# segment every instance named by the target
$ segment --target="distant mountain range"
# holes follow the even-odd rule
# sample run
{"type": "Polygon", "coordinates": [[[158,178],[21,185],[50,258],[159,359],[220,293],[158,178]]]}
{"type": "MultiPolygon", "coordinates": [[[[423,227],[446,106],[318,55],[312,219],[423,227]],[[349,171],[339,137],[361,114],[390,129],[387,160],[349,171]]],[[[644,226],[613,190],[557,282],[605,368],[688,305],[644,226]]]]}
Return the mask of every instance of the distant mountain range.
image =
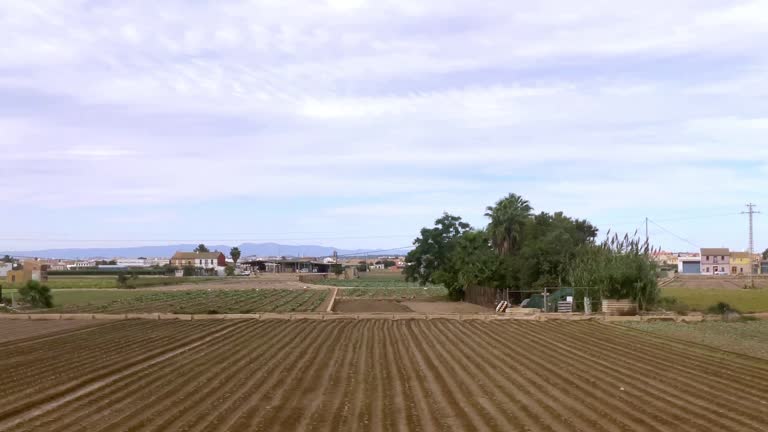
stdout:
{"type": "MultiPolygon", "coordinates": [[[[6,255],[29,257],[64,259],[106,258],[171,257],[176,251],[191,251],[198,245],[194,244],[178,244],[176,245],[150,246],[115,248],[70,248],[23,251],[10,251],[0,252],[0,255],[6,255]]],[[[320,257],[331,256],[335,250],[341,255],[365,254],[367,250],[361,249],[353,250],[339,249],[331,247],[312,245],[283,245],[275,243],[246,243],[238,245],[243,257],[252,256],[320,257]]],[[[211,251],[218,250],[228,255],[232,246],[226,245],[206,245],[211,251]]]]}

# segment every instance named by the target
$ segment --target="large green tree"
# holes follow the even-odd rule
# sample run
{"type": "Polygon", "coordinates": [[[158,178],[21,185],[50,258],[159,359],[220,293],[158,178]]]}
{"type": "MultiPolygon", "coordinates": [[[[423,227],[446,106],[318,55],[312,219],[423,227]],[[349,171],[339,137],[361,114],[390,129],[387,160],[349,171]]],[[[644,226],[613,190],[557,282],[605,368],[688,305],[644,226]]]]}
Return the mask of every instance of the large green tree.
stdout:
{"type": "Polygon", "coordinates": [[[452,249],[447,258],[447,263],[435,272],[434,281],[444,285],[447,289],[452,300],[461,300],[467,288],[474,285],[493,285],[500,262],[500,258],[490,246],[490,239],[486,230],[474,231],[470,230],[462,233],[455,239],[452,249]]]}
{"type": "Polygon", "coordinates": [[[527,220],[523,229],[523,240],[520,245],[518,253],[511,259],[518,261],[512,266],[516,269],[517,285],[523,288],[538,287],[557,287],[563,285],[569,262],[575,258],[577,250],[582,246],[593,244],[597,234],[597,229],[585,220],[574,219],[566,216],[560,211],[553,214],[542,212],[527,220]]]}
{"type": "Polygon", "coordinates": [[[487,230],[490,236],[491,243],[496,251],[501,255],[510,255],[519,247],[525,224],[530,217],[532,210],[533,210],[528,201],[513,193],[500,200],[493,206],[487,206],[485,216],[490,219],[487,230]]]}
{"type": "Polygon", "coordinates": [[[202,243],[198,245],[193,251],[197,253],[205,253],[210,252],[206,245],[202,243]]]}
{"type": "Polygon", "coordinates": [[[238,247],[232,247],[230,251],[230,256],[234,263],[235,268],[239,260],[241,256],[241,252],[238,247]]]}
{"type": "Polygon", "coordinates": [[[470,225],[457,216],[444,213],[442,217],[436,220],[433,228],[422,228],[419,237],[413,241],[415,248],[406,255],[406,267],[404,271],[407,281],[417,281],[422,285],[435,282],[434,275],[448,264],[448,259],[455,245],[456,240],[465,232],[471,229],[470,225]]]}

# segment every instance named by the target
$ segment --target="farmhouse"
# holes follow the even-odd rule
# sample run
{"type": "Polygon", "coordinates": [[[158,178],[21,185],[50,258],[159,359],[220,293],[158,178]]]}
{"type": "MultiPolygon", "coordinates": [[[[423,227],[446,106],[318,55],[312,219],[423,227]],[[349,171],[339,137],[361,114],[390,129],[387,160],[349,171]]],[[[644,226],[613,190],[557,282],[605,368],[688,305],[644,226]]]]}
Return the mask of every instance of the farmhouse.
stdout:
{"type": "Polygon", "coordinates": [[[728,248],[702,248],[701,251],[701,265],[700,263],[701,274],[706,274],[710,275],[728,273],[730,272],[729,266],[730,262],[730,252],[728,248]]]}
{"type": "Polygon", "coordinates": [[[170,264],[180,268],[187,266],[193,266],[197,268],[210,269],[215,269],[218,267],[226,267],[226,256],[221,252],[215,251],[213,252],[176,252],[170,260],[170,264]]]}
{"type": "Polygon", "coordinates": [[[735,275],[752,274],[752,258],[748,252],[731,252],[730,259],[730,274],[735,275]]]}
{"type": "Polygon", "coordinates": [[[22,269],[20,270],[12,270],[7,272],[6,279],[8,283],[25,283],[29,281],[47,282],[48,278],[49,265],[35,260],[28,260],[23,262],[22,269]]]}

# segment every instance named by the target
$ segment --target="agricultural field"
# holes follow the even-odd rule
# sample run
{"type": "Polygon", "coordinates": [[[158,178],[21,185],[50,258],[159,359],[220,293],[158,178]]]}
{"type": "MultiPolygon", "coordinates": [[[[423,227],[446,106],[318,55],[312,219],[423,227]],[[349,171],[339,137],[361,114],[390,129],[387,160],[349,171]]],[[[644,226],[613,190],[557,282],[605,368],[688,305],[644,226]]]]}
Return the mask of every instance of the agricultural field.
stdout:
{"type": "Polygon", "coordinates": [[[45,320],[40,321],[34,320],[3,320],[0,324],[0,343],[8,341],[36,337],[46,335],[54,335],[62,332],[99,325],[104,323],[98,321],[76,320],[69,320],[65,321],[53,320],[49,321],[45,320]]]}
{"type": "Polygon", "coordinates": [[[424,287],[414,282],[406,282],[402,274],[396,273],[374,273],[370,274],[362,273],[360,279],[344,280],[329,279],[313,282],[319,285],[336,286],[341,287],[338,294],[338,298],[379,299],[394,299],[445,300],[448,292],[442,285],[428,285],[424,287]]]}
{"type": "MultiPolygon", "coordinates": [[[[89,276],[78,277],[60,276],[52,276],[44,284],[53,290],[74,289],[109,289],[120,288],[117,282],[117,276],[105,276],[101,277],[89,276]]],[[[171,286],[183,284],[190,284],[203,283],[222,279],[220,278],[194,277],[173,277],[151,276],[143,276],[128,281],[128,285],[134,288],[171,286]]],[[[3,283],[4,290],[18,288],[13,284],[3,283]]]]}
{"type": "Polygon", "coordinates": [[[361,273],[359,278],[347,280],[343,279],[330,279],[320,280],[315,283],[319,284],[344,287],[377,288],[420,288],[419,284],[415,282],[406,282],[403,275],[399,274],[382,274],[373,273],[371,274],[361,273]]]}
{"type": "Polygon", "coordinates": [[[40,340],[0,343],[0,366],[5,380],[0,388],[0,431],[169,431],[313,430],[317,431],[424,430],[672,431],[764,431],[768,414],[768,361],[675,341],[618,326],[591,322],[460,321],[450,320],[369,320],[278,320],[120,321],[40,340]]]}
{"type": "Polygon", "coordinates": [[[426,300],[444,300],[448,297],[446,288],[435,286],[429,286],[427,287],[416,287],[412,288],[402,287],[395,287],[391,288],[383,287],[355,288],[343,288],[338,291],[338,298],[376,299],[398,299],[407,300],[411,299],[426,300]]]}
{"type": "Polygon", "coordinates": [[[282,290],[276,289],[256,290],[207,290],[138,292],[134,291],[109,291],[105,299],[99,299],[100,292],[87,291],[78,293],[81,297],[62,302],[60,296],[68,292],[54,292],[54,302],[60,305],[50,309],[36,311],[50,313],[166,313],[189,314],[224,313],[285,312],[298,312],[313,311],[320,306],[328,295],[328,291],[320,289],[304,290],[282,290]],[[115,294],[120,298],[114,299],[115,294]]]}
{"type": "Polygon", "coordinates": [[[707,289],[679,288],[666,286],[662,288],[662,295],[664,296],[677,298],[680,302],[687,304],[692,310],[705,311],[711,306],[721,302],[727,303],[738,310],[745,313],[768,312],[768,289],[707,289]]]}
{"type": "Polygon", "coordinates": [[[737,322],[709,321],[685,324],[665,322],[627,322],[622,324],[628,327],[647,332],[710,346],[721,349],[762,358],[768,360],[768,321],[754,320],[755,321],[737,322]]]}

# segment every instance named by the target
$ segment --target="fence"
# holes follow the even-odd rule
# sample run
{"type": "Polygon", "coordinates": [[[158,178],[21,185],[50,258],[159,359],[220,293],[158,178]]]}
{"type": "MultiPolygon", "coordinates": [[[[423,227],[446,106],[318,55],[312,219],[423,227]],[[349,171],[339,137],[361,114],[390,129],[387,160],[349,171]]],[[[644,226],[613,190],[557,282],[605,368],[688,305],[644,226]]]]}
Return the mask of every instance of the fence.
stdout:
{"type": "Polygon", "coordinates": [[[482,306],[495,308],[498,303],[503,300],[502,295],[502,290],[489,287],[475,286],[471,286],[465,289],[464,301],[482,306]]]}

